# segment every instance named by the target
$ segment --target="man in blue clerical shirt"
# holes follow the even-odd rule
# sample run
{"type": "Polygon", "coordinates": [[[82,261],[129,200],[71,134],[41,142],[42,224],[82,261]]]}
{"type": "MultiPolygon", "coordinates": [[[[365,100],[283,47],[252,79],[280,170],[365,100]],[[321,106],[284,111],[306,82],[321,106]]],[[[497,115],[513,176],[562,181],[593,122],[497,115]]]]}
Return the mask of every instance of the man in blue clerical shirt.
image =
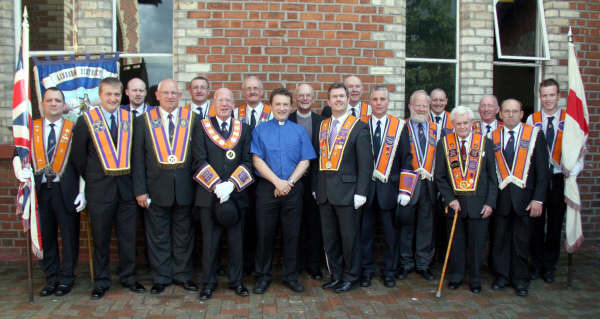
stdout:
{"type": "Polygon", "coordinates": [[[303,285],[298,281],[297,260],[298,243],[301,220],[303,186],[300,179],[308,168],[310,160],[317,157],[306,131],[302,126],[287,120],[292,103],[292,94],[286,88],[278,88],[271,93],[270,101],[274,118],[256,127],[252,133],[251,151],[258,178],[256,206],[257,240],[255,267],[257,282],[252,292],[262,295],[267,289],[272,279],[271,269],[275,235],[277,223],[281,219],[283,243],[283,258],[282,281],[287,287],[296,292],[304,291],[303,285]]]}

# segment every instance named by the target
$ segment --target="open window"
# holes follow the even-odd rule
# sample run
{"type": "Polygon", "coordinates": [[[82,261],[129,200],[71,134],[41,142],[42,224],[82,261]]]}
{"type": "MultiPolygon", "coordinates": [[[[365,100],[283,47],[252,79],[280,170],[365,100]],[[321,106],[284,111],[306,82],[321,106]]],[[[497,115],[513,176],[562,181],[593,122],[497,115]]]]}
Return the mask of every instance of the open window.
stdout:
{"type": "Polygon", "coordinates": [[[536,61],[549,60],[550,58],[543,4],[543,0],[494,0],[494,25],[495,31],[496,53],[498,59],[536,61]]]}

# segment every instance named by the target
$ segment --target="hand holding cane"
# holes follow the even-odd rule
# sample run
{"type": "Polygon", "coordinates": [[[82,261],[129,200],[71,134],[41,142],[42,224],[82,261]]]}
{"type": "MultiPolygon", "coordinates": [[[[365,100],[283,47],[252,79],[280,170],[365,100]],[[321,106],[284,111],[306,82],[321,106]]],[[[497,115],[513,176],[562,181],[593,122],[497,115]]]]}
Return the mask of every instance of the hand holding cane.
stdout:
{"type": "MultiPolygon", "coordinates": [[[[446,253],[443,267],[441,275],[440,280],[436,294],[436,298],[441,298],[441,293],[443,285],[449,257],[451,250],[456,224],[458,216],[458,211],[454,211],[454,215],[453,220],[451,231],[448,244],[446,253]]],[[[446,215],[448,212],[448,206],[446,206],[445,211],[446,215]]]]}

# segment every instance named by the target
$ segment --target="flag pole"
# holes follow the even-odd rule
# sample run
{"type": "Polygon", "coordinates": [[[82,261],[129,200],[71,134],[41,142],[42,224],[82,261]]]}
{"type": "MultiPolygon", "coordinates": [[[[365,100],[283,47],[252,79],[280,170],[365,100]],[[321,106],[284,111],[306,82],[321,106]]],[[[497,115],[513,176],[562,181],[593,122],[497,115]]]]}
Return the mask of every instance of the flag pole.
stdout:
{"type": "MultiPolygon", "coordinates": [[[[23,69],[25,80],[24,82],[26,87],[25,92],[27,98],[29,98],[29,91],[30,87],[29,78],[29,28],[27,8],[25,5],[23,12],[22,35],[22,59],[23,69]]],[[[31,226],[25,231],[27,242],[26,249],[27,265],[27,269],[29,292],[29,302],[32,303],[34,302],[32,270],[31,247],[32,246],[31,239],[31,226]]],[[[35,210],[35,205],[31,205],[29,209],[35,210]]],[[[28,157],[25,164],[28,166],[30,165],[28,157]]]]}
{"type": "MultiPolygon", "coordinates": [[[[568,252],[567,271],[567,288],[571,288],[572,286],[573,265],[573,253],[568,252]]],[[[573,37],[572,30],[571,26],[569,26],[568,37],[568,41],[571,46],[573,43],[573,37]]]]}

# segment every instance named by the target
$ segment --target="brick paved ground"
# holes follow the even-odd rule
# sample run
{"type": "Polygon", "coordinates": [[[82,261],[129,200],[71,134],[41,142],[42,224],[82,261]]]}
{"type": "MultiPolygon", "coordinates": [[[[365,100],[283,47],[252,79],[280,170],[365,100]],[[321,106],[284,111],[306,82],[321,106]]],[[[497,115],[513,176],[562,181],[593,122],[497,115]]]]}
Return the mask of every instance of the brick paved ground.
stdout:
{"type": "MultiPolygon", "coordinates": [[[[209,302],[199,302],[197,293],[186,292],[179,287],[169,286],[162,295],[138,294],[132,293],[120,287],[115,275],[113,286],[101,301],[91,301],[89,297],[91,287],[87,265],[79,265],[78,280],[72,292],[64,297],[41,297],[37,295],[43,284],[40,267],[34,266],[34,278],[35,303],[27,303],[25,264],[0,264],[0,318],[247,318],[456,318],[600,318],[600,252],[586,252],[575,255],[576,269],[572,289],[566,289],[566,258],[562,258],[556,283],[549,285],[540,280],[533,282],[530,288],[530,296],[525,298],[515,296],[511,289],[499,292],[490,291],[492,277],[486,271],[483,277],[484,288],[481,294],[473,295],[468,289],[468,285],[464,285],[456,291],[445,290],[443,299],[435,299],[434,292],[437,282],[426,282],[414,273],[392,289],[385,288],[379,279],[374,280],[371,288],[358,288],[349,293],[341,294],[322,290],[319,282],[309,280],[304,273],[301,278],[305,283],[307,291],[301,294],[292,293],[276,280],[265,295],[252,295],[248,298],[237,297],[231,290],[223,289],[226,285],[225,279],[221,278],[220,287],[209,302]]],[[[151,282],[147,269],[140,269],[141,281],[149,290],[151,282]]],[[[255,281],[247,277],[246,284],[250,289],[255,281]]],[[[433,269],[439,276],[440,266],[433,269]]]]}

